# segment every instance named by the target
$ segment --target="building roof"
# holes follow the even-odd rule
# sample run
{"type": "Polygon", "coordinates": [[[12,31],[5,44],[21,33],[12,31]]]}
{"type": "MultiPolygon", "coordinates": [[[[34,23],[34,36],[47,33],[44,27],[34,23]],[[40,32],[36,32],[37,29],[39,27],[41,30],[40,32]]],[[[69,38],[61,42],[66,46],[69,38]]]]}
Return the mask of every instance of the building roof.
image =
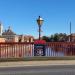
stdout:
{"type": "Polygon", "coordinates": [[[8,30],[4,30],[6,31],[1,34],[3,35],[16,35],[9,26],[8,30]]]}
{"type": "Polygon", "coordinates": [[[19,37],[31,38],[35,38],[33,36],[29,35],[19,35],[19,37]]]}

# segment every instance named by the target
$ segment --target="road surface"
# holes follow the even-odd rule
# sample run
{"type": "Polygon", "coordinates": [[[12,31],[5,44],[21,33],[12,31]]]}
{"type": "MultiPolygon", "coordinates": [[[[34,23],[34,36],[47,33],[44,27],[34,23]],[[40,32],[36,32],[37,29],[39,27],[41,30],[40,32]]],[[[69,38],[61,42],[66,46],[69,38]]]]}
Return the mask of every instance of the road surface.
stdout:
{"type": "Polygon", "coordinates": [[[5,67],[1,68],[0,69],[0,75],[75,75],[75,65],[53,65],[55,66],[49,65],[51,66],[30,66],[26,67],[28,66],[24,67],[26,66],[22,67],[9,67],[3,68],[5,67]]]}

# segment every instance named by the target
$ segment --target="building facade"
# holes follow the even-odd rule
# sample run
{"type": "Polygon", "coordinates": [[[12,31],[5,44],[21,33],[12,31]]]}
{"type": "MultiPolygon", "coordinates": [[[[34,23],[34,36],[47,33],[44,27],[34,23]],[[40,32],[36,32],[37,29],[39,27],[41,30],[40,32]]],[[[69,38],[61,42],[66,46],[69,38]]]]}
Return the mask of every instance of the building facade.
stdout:
{"type": "Polygon", "coordinates": [[[0,38],[0,42],[5,42],[5,38],[1,37],[0,38]]]}
{"type": "Polygon", "coordinates": [[[19,42],[34,42],[34,37],[29,35],[19,35],[19,42]]]}

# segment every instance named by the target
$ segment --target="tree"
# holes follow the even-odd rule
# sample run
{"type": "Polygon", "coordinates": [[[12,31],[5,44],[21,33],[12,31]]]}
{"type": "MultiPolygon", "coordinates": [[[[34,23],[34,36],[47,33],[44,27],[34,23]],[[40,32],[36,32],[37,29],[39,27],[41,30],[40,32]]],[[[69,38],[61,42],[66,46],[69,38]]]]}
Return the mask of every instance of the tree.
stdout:
{"type": "Polygon", "coordinates": [[[42,39],[43,40],[47,41],[45,42],[50,42],[50,41],[49,37],[45,36],[43,36],[42,39]]]}
{"type": "Polygon", "coordinates": [[[62,42],[67,41],[67,34],[63,33],[58,33],[60,34],[56,33],[50,36],[51,37],[45,36],[44,36],[41,38],[47,42],[62,42]]]}
{"type": "Polygon", "coordinates": [[[59,37],[60,38],[58,33],[54,34],[54,41],[57,42],[59,41],[59,37]]]}
{"type": "Polygon", "coordinates": [[[59,41],[64,42],[62,41],[67,41],[67,34],[64,33],[60,33],[59,36],[59,38],[60,36],[59,41]]]}
{"type": "Polygon", "coordinates": [[[52,34],[50,37],[50,41],[53,42],[54,40],[54,36],[52,34]]]}

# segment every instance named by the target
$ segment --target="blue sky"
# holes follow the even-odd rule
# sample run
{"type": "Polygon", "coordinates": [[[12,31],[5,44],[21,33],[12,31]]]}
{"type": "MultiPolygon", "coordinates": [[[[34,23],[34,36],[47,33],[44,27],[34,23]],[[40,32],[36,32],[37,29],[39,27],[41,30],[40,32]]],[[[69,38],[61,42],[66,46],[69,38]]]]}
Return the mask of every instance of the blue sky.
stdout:
{"type": "Polygon", "coordinates": [[[8,28],[8,26],[12,26],[11,27],[15,33],[19,34],[32,35],[35,37],[38,37],[38,26],[36,22],[36,18],[37,19],[39,15],[44,19],[44,22],[42,26],[42,36],[45,35],[50,36],[51,34],[58,33],[65,33],[69,34],[69,28],[70,30],[69,26],[70,20],[72,24],[72,33],[74,33],[75,31],[75,0],[0,0],[0,20],[3,24],[4,28],[4,30],[8,28]]]}

